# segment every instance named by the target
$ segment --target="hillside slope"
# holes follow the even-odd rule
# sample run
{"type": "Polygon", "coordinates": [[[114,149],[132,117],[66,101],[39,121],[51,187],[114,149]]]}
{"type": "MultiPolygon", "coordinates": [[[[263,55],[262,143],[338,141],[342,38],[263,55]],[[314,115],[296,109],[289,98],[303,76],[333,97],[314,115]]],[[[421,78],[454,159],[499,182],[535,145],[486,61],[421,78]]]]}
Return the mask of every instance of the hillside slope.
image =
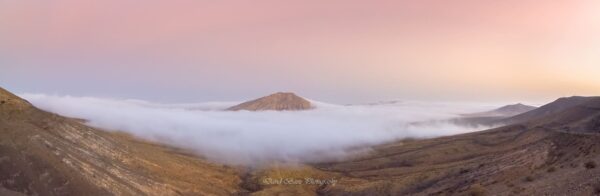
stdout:
{"type": "Polygon", "coordinates": [[[591,104],[595,104],[592,102],[598,102],[600,99],[600,97],[590,97],[574,96],[572,97],[566,97],[560,98],[548,104],[542,106],[534,110],[511,117],[503,120],[507,122],[514,123],[524,122],[537,119],[542,118],[548,115],[558,114],[568,109],[571,109],[582,105],[591,104]]]}
{"type": "MultiPolygon", "coordinates": [[[[321,178],[335,178],[338,182],[334,185],[325,185],[318,187],[305,186],[302,191],[327,195],[589,195],[600,194],[600,169],[597,165],[600,161],[600,128],[597,123],[600,115],[600,102],[593,97],[583,102],[565,107],[556,107],[554,102],[531,112],[543,115],[532,120],[484,131],[438,138],[421,140],[404,140],[371,148],[370,152],[351,159],[333,162],[310,164],[312,169],[303,169],[304,173],[295,170],[283,169],[270,173],[284,173],[283,177],[326,176],[321,178]],[[546,112],[547,108],[560,108],[553,112],[546,112]]],[[[299,192],[298,187],[293,188],[283,185],[262,185],[257,192],[267,195],[275,193],[292,193],[299,192]]],[[[257,183],[270,174],[256,174],[257,183]]],[[[560,102],[573,102],[561,98],[560,102]]]]}
{"type": "Polygon", "coordinates": [[[335,186],[322,187],[319,192],[334,195],[479,195],[483,192],[492,195],[587,195],[598,193],[600,185],[600,171],[595,164],[600,162],[600,135],[581,135],[557,132],[540,128],[530,128],[522,126],[510,126],[498,129],[470,134],[426,140],[407,141],[378,147],[370,154],[353,160],[331,163],[316,164],[315,167],[327,172],[336,172],[344,175],[335,186]]]}
{"type": "Polygon", "coordinates": [[[332,194],[368,195],[372,194],[451,195],[459,195],[478,194],[484,192],[495,195],[588,195],[600,193],[600,170],[596,165],[600,160],[600,122],[600,99],[593,97],[560,98],[561,99],[526,113],[527,121],[485,131],[426,140],[417,140],[393,143],[375,148],[373,153],[350,161],[318,164],[314,166],[325,171],[342,173],[346,175],[338,185],[325,188],[321,191],[332,194]]]}
{"type": "Polygon", "coordinates": [[[21,193],[29,195],[195,195],[228,195],[243,192],[238,186],[241,182],[237,170],[221,165],[211,163],[190,155],[185,151],[138,140],[124,134],[107,132],[86,126],[73,119],[66,118],[39,110],[4,89],[0,89],[0,188],[0,193],[21,193]]]}

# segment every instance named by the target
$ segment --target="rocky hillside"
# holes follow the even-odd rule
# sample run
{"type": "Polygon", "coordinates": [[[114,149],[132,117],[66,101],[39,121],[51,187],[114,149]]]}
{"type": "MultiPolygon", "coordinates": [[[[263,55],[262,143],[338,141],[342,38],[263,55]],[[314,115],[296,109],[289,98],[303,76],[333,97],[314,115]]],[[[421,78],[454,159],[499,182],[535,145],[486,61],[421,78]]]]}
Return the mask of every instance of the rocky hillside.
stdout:
{"type": "Polygon", "coordinates": [[[273,94],[253,100],[239,104],[226,109],[231,111],[246,110],[252,111],[271,110],[275,110],[279,111],[286,110],[307,110],[313,108],[310,102],[303,98],[298,96],[293,93],[285,92],[280,92],[273,94]]]}
{"type": "Polygon", "coordinates": [[[79,121],[39,110],[20,98],[0,88],[0,195],[18,194],[35,195],[231,195],[245,192],[238,186],[241,182],[238,170],[222,165],[211,163],[192,155],[186,151],[146,142],[121,133],[107,132],[86,126],[79,121]]]}

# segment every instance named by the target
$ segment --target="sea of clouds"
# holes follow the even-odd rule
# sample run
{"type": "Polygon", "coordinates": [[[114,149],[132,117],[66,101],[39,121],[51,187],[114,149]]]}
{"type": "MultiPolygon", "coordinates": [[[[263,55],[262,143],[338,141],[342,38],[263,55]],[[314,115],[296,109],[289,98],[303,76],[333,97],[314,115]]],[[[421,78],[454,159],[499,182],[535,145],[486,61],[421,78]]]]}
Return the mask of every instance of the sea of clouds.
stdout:
{"type": "Polygon", "coordinates": [[[233,164],[257,164],[275,161],[298,162],[309,162],[335,160],[366,150],[370,146],[407,138],[426,138],[456,134],[479,130],[484,128],[462,127],[442,120],[454,118],[460,114],[490,110],[494,106],[486,104],[407,102],[403,101],[377,104],[351,105],[336,105],[312,101],[315,109],[303,111],[223,111],[238,102],[218,102],[187,104],[161,104],[138,100],[126,100],[105,98],[62,96],[38,94],[21,94],[38,108],[70,117],[86,119],[88,125],[112,131],[123,131],[142,138],[192,150],[197,153],[212,160],[233,164]],[[415,122],[437,122],[435,123],[413,123],[415,122]]]}

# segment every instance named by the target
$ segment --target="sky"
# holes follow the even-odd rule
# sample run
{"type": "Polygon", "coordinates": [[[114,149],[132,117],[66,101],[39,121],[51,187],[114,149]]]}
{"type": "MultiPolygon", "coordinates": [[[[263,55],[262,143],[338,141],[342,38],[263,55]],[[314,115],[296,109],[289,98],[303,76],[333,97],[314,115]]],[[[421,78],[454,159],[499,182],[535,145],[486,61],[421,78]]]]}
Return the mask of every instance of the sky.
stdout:
{"type": "Polygon", "coordinates": [[[0,0],[0,86],[17,93],[39,93],[65,95],[133,98],[163,102],[230,101],[246,100],[279,91],[291,91],[312,99],[334,103],[357,103],[392,99],[454,101],[515,101],[544,102],[563,96],[600,94],[600,0],[556,0],[550,1],[528,0],[399,0],[387,1],[379,0],[283,1],[279,0],[235,1],[186,0],[158,1],[108,0],[102,1],[80,0],[0,0]]]}

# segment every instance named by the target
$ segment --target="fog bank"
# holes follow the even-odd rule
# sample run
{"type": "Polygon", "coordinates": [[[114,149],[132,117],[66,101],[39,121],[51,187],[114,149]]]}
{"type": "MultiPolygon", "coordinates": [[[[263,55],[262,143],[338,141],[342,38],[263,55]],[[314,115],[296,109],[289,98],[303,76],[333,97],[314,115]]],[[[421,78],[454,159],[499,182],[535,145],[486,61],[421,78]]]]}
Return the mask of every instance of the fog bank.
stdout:
{"type": "Polygon", "coordinates": [[[391,104],[374,104],[345,106],[314,102],[316,109],[304,111],[263,111],[259,112],[239,111],[223,111],[221,110],[236,103],[222,102],[183,104],[161,104],[138,100],[121,100],[104,98],[61,96],[38,94],[22,94],[23,97],[39,108],[66,116],[89,120],[88,125],[109,130],[115,130],[127,132],[139,137],[191,150],[212,160],[235,164],[256,164],[272,161],[298,161],[305,162],[338,159],[348,155],[351,149],[379,144],[405,138],[426,138],[474,131],[474,128],[461,127],[450,123],[411,123],[416,122],[441,120],[456,117],[462,113],[485,111],[491,109],[490,105],[474,104],[408,102],[395,102],[391,104]]]}

